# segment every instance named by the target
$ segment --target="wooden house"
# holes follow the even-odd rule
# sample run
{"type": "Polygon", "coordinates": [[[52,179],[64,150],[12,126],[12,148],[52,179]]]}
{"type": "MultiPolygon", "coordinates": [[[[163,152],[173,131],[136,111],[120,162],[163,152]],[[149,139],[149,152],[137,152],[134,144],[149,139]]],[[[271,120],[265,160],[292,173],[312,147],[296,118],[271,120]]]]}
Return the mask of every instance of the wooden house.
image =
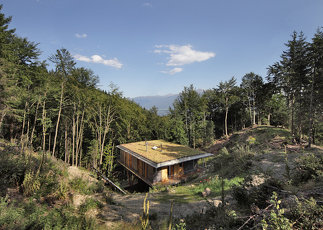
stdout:
{"type": "Polygon", "coordinates": [[[186,178],[187,175],[197,170],[197,160],[203,158],[212,156],[212,154],[203,152],[199,150],[190,148],[189,147],[160,140],[154,140],[152,141],[145,141],[123,144],[116,146],[120,151],[119,163],[130,173],[139,178],[149,185],[152,186],[157,183],[175,184],[186,178]]]}

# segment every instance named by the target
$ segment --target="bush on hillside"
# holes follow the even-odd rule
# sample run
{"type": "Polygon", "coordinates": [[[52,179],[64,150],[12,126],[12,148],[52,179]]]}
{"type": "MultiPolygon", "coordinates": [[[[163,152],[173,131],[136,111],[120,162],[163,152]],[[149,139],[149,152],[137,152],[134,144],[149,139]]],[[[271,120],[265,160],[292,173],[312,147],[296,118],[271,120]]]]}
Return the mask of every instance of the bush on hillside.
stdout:
{"type": "Polygon", "coordinates": [[[10,230],[13,229],[98,229],[98,227],[93,219],[86,218],[82,212],[78,213],[72,208],[68,206],[63,206],[59,208],[49,209],[45,206],[36,205],[33,201],[18,203],[9,203],[7,198],[0,198],[0,229],[6,229],[10,230]]]}
{"type": "Polygon", "coordinates": [[[16,152],[9,151],[8,149],[4,149],[6,150],[0,152],[0,173],[1,177],[0,184],[0,195],[4,197],[5,188],[20,185],[24,180],[24,179],[26,168],[24,159],[16,152]]]}
{"type": "Polygon", "coordinates": [[[323,156],[319,154],[315,155],[316,154],[306,154],[306,155],[299,157],[296,162],[297,162],[295,169],[294,174],[293,180],[295,184],[301,183],[302,182],[306,182],[310,180],[322,180],[323,178],[323,156]]]}
{"type": "Polygon", "coordinates": [[[279,191],[282,187],[282,186],[278,181],[271,179],[268,180],[264,183],[258,186],[253,186],[251,181],[251,177],[247,177],[243,183],[242,183],[238,186],[234,186],[232,190],[233,192],[233,198],[237,201],[239,205],[244,206],[248,206],[248,207],[253,204],[260,208],[264,208],[268,205],[268,201],[274,191],[279,191]]]}
{"type": "Polygon", "coordinates": [[[306,199],[302,201],[296,200],[297,204],[295,207],[291,208],[291,210],[288,214],[288,218],[289,218],[294,221],[295,221],[293,227],[296,229],[322,229],[323,227],[322,215],[323,211],[323,206],[318,204],[316,200],[312,198],[308,199],[306,199]]]}

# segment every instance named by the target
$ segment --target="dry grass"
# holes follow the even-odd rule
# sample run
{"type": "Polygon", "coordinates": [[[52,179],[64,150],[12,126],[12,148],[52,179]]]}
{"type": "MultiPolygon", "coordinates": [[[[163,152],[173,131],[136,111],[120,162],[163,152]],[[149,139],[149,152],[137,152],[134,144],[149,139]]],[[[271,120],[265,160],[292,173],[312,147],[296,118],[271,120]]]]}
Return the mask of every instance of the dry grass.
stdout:
{"type": "Polygon", "coordinates": [[[161,140],[155,140],[151,141],[147,141],[148,144],[147,148],[147,152],[146,149],[145,141],[130,143],[120,145],[154,162],[159,163],[184,157],[192,156],[201,154],[206,153],[202,151],[197,149],[193,149],[186,146],[181,145],[168,142],[161,140]],[[158,149],[153,149],[154,146],[158,147],[156,148],[158,149]]]}

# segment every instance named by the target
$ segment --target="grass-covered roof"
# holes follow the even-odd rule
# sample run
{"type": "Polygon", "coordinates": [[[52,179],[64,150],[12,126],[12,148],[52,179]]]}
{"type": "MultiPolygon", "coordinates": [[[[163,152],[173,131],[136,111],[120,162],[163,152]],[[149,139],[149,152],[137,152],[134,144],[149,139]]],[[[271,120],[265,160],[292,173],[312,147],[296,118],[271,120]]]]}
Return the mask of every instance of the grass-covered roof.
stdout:
{"type": "Polygon", "coordinates": [[[125,148],[146,158],[147,159],[156,163],[160,163],[185,157],[200,155],[206,153],[197,149],[193,149],[189,147],[164,141],[165,140],[154,140],[150,141],[147,141],[147,151],[145,141],[130,143],[119,145],[125,148]],[[154,149],[155,146],[158,149],[154,149]]]}

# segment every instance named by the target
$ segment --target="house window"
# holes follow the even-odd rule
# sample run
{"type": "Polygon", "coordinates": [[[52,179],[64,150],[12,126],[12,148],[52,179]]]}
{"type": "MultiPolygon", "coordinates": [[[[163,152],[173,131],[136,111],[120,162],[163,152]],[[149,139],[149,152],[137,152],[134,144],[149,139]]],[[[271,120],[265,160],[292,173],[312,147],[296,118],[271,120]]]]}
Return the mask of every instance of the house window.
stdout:
{"type": "Polygon", "coordinates": [[[174,176],[174,165],[170,165],[172,166],[168,166],[168,177],[170,177],[174,176]]]}

